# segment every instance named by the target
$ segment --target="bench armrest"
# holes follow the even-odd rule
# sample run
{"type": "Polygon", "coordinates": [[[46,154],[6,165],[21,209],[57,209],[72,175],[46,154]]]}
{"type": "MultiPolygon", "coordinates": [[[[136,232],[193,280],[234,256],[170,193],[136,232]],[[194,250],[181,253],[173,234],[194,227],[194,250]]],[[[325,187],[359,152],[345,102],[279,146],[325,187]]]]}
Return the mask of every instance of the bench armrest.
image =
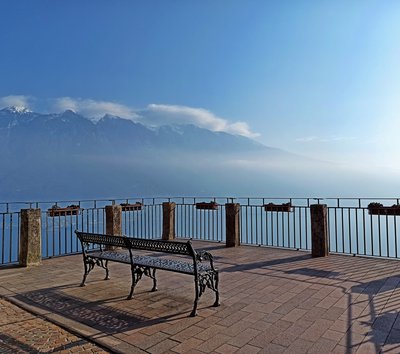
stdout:
{"type": "Polygon", "coordinates": [[[214,270],[215,270],[213,261],[213,257],[212,254],[206,251],[201,251],[196,253],[196,261],[198,262],[209,261],[210,265],[213,271],[214,270]]]}

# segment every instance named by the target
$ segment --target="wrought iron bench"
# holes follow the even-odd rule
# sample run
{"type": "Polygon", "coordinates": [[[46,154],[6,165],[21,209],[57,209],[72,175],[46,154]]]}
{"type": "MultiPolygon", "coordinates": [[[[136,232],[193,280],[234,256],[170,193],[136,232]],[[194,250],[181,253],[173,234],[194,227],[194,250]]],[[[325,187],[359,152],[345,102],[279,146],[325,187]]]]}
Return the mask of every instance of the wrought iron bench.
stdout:
{"type": "Polygon", "coordinates": [[[194,277],[195,293],[194,305],[190,316],[196,316],[198,301],[207,287],[215,292],[215,301],[213,306],[219,306],[219,292],[218,287],[219,279],[218,270],[214,268],[213,259],[212,255],[207,251],[196,252],[193,247],[190,241],[184,242],[142,239],[123,236],[115,236],[75,231],[75,232],[81,243],[83,256],[84,268],[84,274],[81,286],[85,285],[87,276],[93,268],[97,265],[105,269],[106,273],[105,279],[109,279],[108,261],[130,264],[131,268],[132,283],[130,292],[127,299],[131,299],[133,295],[135,287],[143,275],[150,277],[153,281],[152,291],[157,291],[156,269],[191,275],[194,277]],[[143,255],[138,251],[151,251],[152,255],[143,255]],[[106,250],[110,247],[118,247],[123,249],[113,250],[106,250]],[[93,250],[93,245],[98,245],[96,250],[93,250]],[[165,257],[165,253],[175,257],[165,257]]]}

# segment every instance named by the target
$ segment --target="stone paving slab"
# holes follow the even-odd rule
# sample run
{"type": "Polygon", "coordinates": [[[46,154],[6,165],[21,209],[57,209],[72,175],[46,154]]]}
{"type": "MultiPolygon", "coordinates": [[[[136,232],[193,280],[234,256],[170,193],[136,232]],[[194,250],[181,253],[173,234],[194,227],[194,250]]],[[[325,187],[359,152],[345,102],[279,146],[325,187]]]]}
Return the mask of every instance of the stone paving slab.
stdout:
{"type": "MultiPolygon", "coordinates": [[[[81,255],[44,260],[41,266],[29,268],[0,268],[0,295],[12,301],[43,318],[99,344],[111,352],[126,353],[365,353],[400,353],[400,265],[399,261],[334,255],[324,258],[311,258],[310,254],[298,251],[246,246],[227,248],[218,243],[194,242],[195,248],[206,249],[214,254],[216,264],[220,271],[221,307],[211,307],[214,301],[213,294],[207,290],[200,300],[197,318],[188,318],[194,299],[193,278],[185,275],[160,271],[158,275],[158,292],[151,293],[151,279],[144,279],[138,284],[133,300],[126,300],[130,285],[130,266],[119,264],[111,264],[111,279],[105,282],[103,270],[97,268],[89,275],[86,287],[79,287],[83,268],[81,255]]],[[[32,333],[34,315],[7,315],[11,318],[22,316],[19,335],[32,333]]],[[[0,329],[11,324],[1,322],[0,329]]],[[[42,337],[52,338],[48,331],[42,337]]]]}

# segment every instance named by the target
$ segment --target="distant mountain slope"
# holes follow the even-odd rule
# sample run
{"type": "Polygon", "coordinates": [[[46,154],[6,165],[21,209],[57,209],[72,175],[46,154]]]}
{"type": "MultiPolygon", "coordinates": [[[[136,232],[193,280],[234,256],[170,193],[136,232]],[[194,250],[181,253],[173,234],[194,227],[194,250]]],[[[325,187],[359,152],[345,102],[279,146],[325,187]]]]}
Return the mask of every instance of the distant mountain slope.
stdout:
{"type": "Polygon", "coordinates": [[[44,149],[54,152],[79,153],[102,153],[111,149],[115,151],[122,149],[133,151],[144,149],[170,149],[182,151],[212,151],[216,153],[247,152],[264,152],[269,151],[284,153],[284,151],[270,148],[246,137],[233,135],[221,132],[215,132],[192,125],[168,126],[162,126],[156,129],[149,128],[139,123],[113,116],[106,115],[96,123],[72,111],[68,110],[60,114],[42,114],[26,111],[20,111],[13,108],[0,109],[0,138],[2,142],[0,149],[0,153],[4,153],[5,149],[10,149],[6,152],[14,151],[39,152],[44,149]]]}
{"type": "Polygon", "coordinates": [[[0,156],[2,163],[0,174],[0,200],[9,200],[39,198],[92,198],[114,195],[140,195],[182,193],[194,194],[205,193],[226,193],[240,186],[247,173],[241,166],[250,157],[269,163],[287,161],[297,161],[299,157],[278,149],[268,147],[248,138],[220,132],[213,132],[193,125],[163,126],[156,129],[129,120],[107,115],[95,122],[71,111],[66,111],[59,114],[43,114],[12,108],[0,109],[0,156]]]}

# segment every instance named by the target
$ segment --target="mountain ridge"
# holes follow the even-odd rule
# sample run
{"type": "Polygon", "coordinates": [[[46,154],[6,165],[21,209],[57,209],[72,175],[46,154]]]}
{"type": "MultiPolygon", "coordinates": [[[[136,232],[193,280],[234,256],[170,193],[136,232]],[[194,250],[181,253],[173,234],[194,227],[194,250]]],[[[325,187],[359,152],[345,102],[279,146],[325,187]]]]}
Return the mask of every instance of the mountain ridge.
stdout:
{"type": "Polygon", "coordinates": [[[216,132],[190,124],[174,125],[163,125],[156,128],[147,126],[144,124],[116,116],[106,115],[96,122],[69,109],[62,113],[50,113],[44,114],[28,111],[19,112],[10,108],[0,109],[0,138],[8,144],[15,145],[21,145],[20,138],[25,139],[27,145],[38,143],[33,138],[39,136],[43,144],[49,144],[53,143],[50,138],[54,136],[60,137],[59,141],[67,143],[69,148],[75,150],[79,146],[81,151],[85,147],[87,151],[91,151],[90,145],[104,143],[110,148],[115,145],[119,148],[132,148],[136,149],[144,147],[194,150],[199,149],[204,151],[217,149],[236,152],[253,151],[266,151],[271,149],[275,152],[287,153],[282,150],[266,146],[250,138],[218,131],[216,132]]]}

